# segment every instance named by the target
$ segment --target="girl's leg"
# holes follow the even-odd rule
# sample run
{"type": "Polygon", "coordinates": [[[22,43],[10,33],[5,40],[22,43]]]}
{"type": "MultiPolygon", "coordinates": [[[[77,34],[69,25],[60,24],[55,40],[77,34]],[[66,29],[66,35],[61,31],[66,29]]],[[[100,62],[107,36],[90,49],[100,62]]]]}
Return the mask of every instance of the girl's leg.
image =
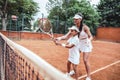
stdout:
{"type": "Polygon", "coordinates": [[[67,71],[69,74],[71,67],[71,62],[69,60],[67,63],[67,71]]]}
{"type": "Polygon", "coordinates": [[[73,64],[73,69],[75,73],[75,79],[78,80],[77,68],[77,65],[73,64]]]}
{"type": "Polygon", "coordinates": [[[83,59],[85,66],[87,74],[87,77],[91,78],[90,77],[90,68],[89,57],[90,53],[86,52],[83,52],[83,59]]]}

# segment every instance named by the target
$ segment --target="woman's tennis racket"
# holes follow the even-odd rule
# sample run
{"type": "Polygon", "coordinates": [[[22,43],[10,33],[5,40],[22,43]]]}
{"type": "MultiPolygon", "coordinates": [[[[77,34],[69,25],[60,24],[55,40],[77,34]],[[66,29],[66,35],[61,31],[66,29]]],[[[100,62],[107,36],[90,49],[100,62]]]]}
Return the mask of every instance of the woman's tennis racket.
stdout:
{"type": "Polygon", "coordinates": [[[52,26],[49,20],[45,18],[41,18],[43,19],[40,19],[38,23],[39,25],[40,31],[48,35],[52,38],[54,38],[53,33],[52,26]]]}

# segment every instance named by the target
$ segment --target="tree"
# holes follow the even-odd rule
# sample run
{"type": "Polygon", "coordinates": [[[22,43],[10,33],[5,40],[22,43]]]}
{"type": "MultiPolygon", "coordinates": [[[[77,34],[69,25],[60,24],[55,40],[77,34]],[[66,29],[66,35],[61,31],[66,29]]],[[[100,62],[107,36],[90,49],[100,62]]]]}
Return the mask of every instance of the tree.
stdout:
{"type": "Polygon", "coordinates": [[[63,0],[49,0],[49,2],[47,2],[46,8],[48,11],[49,13],[51,10],[51,9],[57,6],[62,7],[62,4],[63,0]]]}
{"type": "Polygon", "coordinates": [[[120,27],[120,19],[119,21],[120,17],[120,1],[118,0],[100,0],[100,2],[98,6],[97,5],[98,11],[99,12],[101,17],[100,22],[101,23],[100,26],[104,26],[108,27],[112,26],[113,27],[120,27]]]}
{"type": "Polygon", "coordinates": [[[25,16],[25,18],[24,18],[29,25],[30,20],[31,20],[33,15],[38,11],[38,7],[37,3],[33,2],[33,0],[0,0],[0,13],[1,17],[0,15],[2,22],[2,30],[6,30],[6,27],[8,23],[8,19],[9,21],[11,19],[11,15],[15,15],[21,18],[21,16],[22,18],[24,14],[25,16]]]}
{"type": "MultiPolygon", "coordinates": [[[[89,1],[85,0],[62,0],[61,4],[56,6],[54,4],[54,8],[53,5],[50,11],[49,9],[49,13],[50,13],[48,17],[50,19],[59,19],[59,21],[62,21],[58,23],[60,24],[58,30],[60,31],[60,29],[61,29],[62,33],[66,33],[68,29],[68,27],[72,26],[73,24],[73,17],[75,13],[81,12],[84,16],[84,20],[85,24],[87,24],[90,28],[93,34],[95,35],[96,29],[96,28],[98,25],[99,16],[95,8],[91,5],[89,1]],[[59,18],[54,17],[56,16],[59,18]],[[62,26],[60,25],[63,24],[62,26]]],[[[52,0],[48,0],[50,1],[52,0]]],[[[61,32],[58,32],[60,33],[61,33],[61,32]]],[[[52,2],[51,3],[52,5],[52,2]]],[[[55,24],[55,21],[54,22],[55,24]]]]}

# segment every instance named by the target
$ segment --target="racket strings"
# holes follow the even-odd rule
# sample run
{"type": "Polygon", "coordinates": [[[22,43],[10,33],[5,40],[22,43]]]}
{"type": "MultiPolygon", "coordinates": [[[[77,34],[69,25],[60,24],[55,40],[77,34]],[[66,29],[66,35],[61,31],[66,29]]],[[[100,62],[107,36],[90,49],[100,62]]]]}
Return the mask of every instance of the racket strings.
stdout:
{"type": "Polygon", "coordinates": [[[47,31],[42,29],[41,26],[39,27],[42,32],[49,35],[49,36],[53,38],[53,33],[52,26],[49,31],[47,29],[47,31]]]}
{"type": "Polygon", "coordinates": [[[52,38],[53,38],[53,31],[52,26],[50,22],[50,21],[45,19],[44,21],[44,19],[40,19],[39,22],[39,28],[42,33],[44,33],[48,35],[52,38]]]}

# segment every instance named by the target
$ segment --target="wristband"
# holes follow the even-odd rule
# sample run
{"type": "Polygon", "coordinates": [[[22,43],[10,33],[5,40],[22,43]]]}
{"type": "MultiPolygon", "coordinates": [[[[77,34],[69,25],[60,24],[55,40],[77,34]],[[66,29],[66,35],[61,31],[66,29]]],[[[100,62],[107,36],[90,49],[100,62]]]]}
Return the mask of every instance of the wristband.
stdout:
{"type": "Polygon", "coordinates": [[[58,37],[57,40],[60,41],[61,39],[61,37],[58,37]]]}
{"type": "Polygon", "coordinates": [[[61,46],[65,47],[66,45],[65,44],[61,44],[61,46]]]}

